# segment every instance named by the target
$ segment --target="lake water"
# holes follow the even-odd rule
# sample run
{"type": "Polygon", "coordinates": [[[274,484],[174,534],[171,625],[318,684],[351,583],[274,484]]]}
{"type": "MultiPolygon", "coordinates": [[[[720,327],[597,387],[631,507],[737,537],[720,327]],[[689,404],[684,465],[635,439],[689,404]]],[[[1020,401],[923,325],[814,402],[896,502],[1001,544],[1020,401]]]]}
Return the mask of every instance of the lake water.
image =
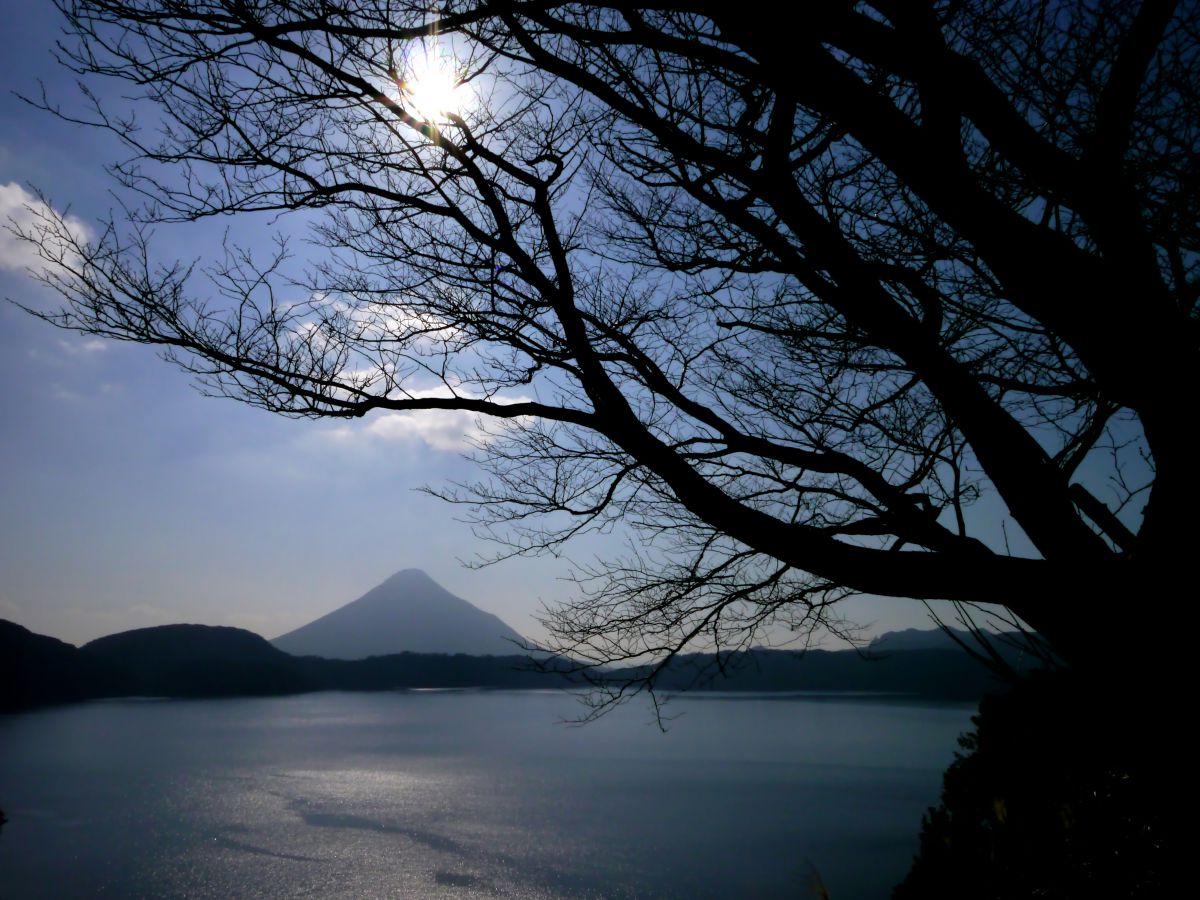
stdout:
{"type": "Polygon", "coordinates": [[[956,736],[969,725],[971,708],[789,697],[681,698],[668,704],[669,732],[661,734],[646,703],[636,701],[583,728],[560,723],[582,712],[567,694],[533,692],[322,693],[283,698],[188,701],[105,701],[0,717],[0,805],[11,820],[0,835],[0,897],[9,900],[43,897],[248,898],[252,897],[439,898],[663,898],[816,897],[814,873],[837,900],[885,897],[912,860],[922,811],[937,800],[942,769],[952,760],[956,736]]]}

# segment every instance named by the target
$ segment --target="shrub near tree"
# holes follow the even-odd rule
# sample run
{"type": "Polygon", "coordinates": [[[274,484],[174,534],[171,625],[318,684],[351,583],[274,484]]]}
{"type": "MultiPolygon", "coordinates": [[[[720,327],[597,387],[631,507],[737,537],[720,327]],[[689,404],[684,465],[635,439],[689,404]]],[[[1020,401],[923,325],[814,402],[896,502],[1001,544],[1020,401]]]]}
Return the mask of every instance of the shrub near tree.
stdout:
{"type": "Polygon", "coordinates": [[[1168,896],[1172,873],[1166,862],[1172,842],[1168,808],[1160,798],[1181,787],[1176,772],[1167,765],[1161,747],[1146,744],[1146,731],[1129,726],[1146,718],[1145,713],[1125,708],[1082,687],[1073,673],[1041,673],[1022,682],[1011,693],[987,698],[973,721],[976,729],[959,739],[963,751],[945,774],[941,803],[924,817],[918,856],[906,880],[894,893],[895,899],[960,897],[989,898],[1043,897],[1055,900],[1116,897],[1151,898],[1168,896]]]}

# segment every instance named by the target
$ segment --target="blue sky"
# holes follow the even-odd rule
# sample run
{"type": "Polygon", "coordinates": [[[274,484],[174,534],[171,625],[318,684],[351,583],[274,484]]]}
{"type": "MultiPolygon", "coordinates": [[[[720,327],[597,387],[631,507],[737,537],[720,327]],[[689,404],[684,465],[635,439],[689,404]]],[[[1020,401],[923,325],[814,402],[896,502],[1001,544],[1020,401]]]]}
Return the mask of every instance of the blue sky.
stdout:
{"type": "MultiPolygon", "coordinates": [[[[455,519],[460,511],[413,489],[471,477],[473,468],[460,454],[465,418],[374,418],[351,425],[288,420],[196,392],[185,375],[156,358],[151,349],[60,332],[4,302],[0,317],[0,617],[76,643],[123,629],[172,622],[236,625],[273,637],[355,598],[400,568],[421,567],[440,583],[535,639],[541,635],[534,618],[541,605],[570,596],[566,560],[513,559],[482,570],[465,569],[458,561],[491,550],[455,519]]],[[[103,164],[122,155],[115,140],[32,109],[6,91],[0,105],[0,220],[21,213],[32,185],[89,227],[115,205],[103,164]]],[[[0,64],[6,89],[36,93],[39,78],[68,109],[77,97],[72,76],[57,67],[49,53],[58,27],[52,6],[1,0],[6,14],[0,37],[0,64]]],[[[165,258],[217,245],[226,226],[234,240],[262,240],[264,222],[224,221],[164,233],[160,246],[165,258]]],[[[904,600],[856,600],[846,610],[870,632],[929,624],[922,605],[904,600]]],[[[48,294],[24,274],[24,249],[0,235],[0,296],[37,306],[49,302],[48,294]]],[[[601,539],[573,548],[582,560],[606,548],[601,539]]]]}

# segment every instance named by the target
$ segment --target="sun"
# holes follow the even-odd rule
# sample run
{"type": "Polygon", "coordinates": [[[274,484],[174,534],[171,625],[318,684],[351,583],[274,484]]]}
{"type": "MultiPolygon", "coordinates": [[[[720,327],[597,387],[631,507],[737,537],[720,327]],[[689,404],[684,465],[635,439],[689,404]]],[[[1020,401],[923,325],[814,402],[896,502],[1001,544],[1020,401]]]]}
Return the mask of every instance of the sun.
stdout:
{"type": "Polygon", "coordinates": [[[442,52],[436,46],[422,47],[407,60],[407,75],[399,84],[401,102],[409,113],[423,122],[436,125],[448,122],[451,117],[462,115],[470,101],[470,92],[463,80],[452,55],[442,52]]]}

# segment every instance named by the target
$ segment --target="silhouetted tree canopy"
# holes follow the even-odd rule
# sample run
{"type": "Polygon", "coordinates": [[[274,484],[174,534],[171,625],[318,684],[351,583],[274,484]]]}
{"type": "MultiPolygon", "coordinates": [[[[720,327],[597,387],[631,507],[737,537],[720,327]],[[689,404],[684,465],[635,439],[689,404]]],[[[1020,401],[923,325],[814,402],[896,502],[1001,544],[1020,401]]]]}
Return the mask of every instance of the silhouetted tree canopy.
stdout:
{"type": "Polygon", "coordinates": [[[1191,407],[1197,394],[1198,109],[1196,2],[834,2],[794,5],[786,28],[767,6],[694,1],[661,4],[378,0],[56,0],[69,23],[63,57],[94,85],[113,77],[139,98],[115,109],[98,100],[87,120],[122,137],[131,153],[111,170],[141,204],[89,242],[52,214],[27,233],[50,263],[42,276],[66,301],[46,318],[65,328],[156,345],[211,390],[289,416],[354,418],[384,411],[466,410],[491,423],[477,453],[483,477],[448,493],[514,553],[554,552],[573,535],[622,525],[636,537],[627,555],[582,569],[580,598],[547,614],[558,649],[600,664],[695,642],[745,646],[765,624],[838,624],[831,604],[852,592],[1007,607],[1070,659],[1083,661],[1106,633],[1148,620],[1139,598],[1161,599],[1185,567],[1198,495],[1191,407]],[[265,259],[237,247],[201,266],[158,260],[150,246],[154,224],[256,211],[319,212],[314,255],[303,278],[289,277],[286,248],[265,259]],[[415,69],[429,56],[452,68],[468,100],[453,114],[419,110],[415,69]],[[1026,539],[1011,551],[995,524],[1004,515],[1026,539]]]}

